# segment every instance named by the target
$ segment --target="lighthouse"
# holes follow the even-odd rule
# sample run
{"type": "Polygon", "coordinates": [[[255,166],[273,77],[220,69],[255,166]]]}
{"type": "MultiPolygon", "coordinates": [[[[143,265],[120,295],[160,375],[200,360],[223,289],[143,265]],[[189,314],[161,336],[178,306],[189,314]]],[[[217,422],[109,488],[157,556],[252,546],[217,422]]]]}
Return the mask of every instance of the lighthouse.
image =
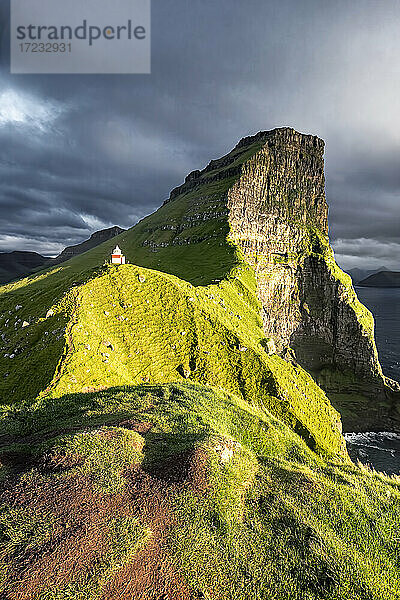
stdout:
{"type": "Polygon", "coordinates": [[[115,249],[113,250],[111,258],[111,263],[114,264],[124,264],[126,263],[126,259],[118,245],[117,245],[115,249]]]}

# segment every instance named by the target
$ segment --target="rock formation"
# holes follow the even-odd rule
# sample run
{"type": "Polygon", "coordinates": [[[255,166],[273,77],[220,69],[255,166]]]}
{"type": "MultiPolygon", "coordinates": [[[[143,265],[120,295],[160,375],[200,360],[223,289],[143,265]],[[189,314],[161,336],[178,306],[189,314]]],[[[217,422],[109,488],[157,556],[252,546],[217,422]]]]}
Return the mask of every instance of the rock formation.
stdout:
{"type": "MultiPolygon", "coordinates": [[[[370,312],[359,302],[350,277],[337,266],[328,238],[328,207],[325,196],[324,159],[324,142],[315,136],[301,134],[290,128],[279,128],[242,139],[232,151],[221,159],[211,161],[205,169],[192,172],[186,178],[184,184],[173,190],[162,208],[138,225],[144,236],[142,245],[159,254],[162,267],[162,250],[170,246],[206,244],[217,245],[229,244],[240,251],[255,272],[265,335],[272,339],[280,354],[301,364],[329,391],[335,394],[334,403],[342,409],[343,395],[356,388],[369,397],[380,397],[385,403],[392,390],[399,388],[383,376],[374,339],[374,321],[370,312]]],[[[378,421],[380,417],[375,411],[370,422],[378,421]]]]}
{"type": "Polygon", "coordinates": [[[9,600],[131,598],[158,600],[162,598],[236,600],[291,598],[354,600],[400,598],[400,577],[397,533],[400,514],[399,481],[349,462],[338,406],[347,429],[398,427],[395,398],[390,399],[375,351],[372,316],[359,304],[350,281],[336,265],[328,242],[327,207],[324,194],[323,141],[286,128],[244,139],[229,155],[190,175],[159,210],[125,232],[57,266],[0,287],[0,402],[2,406],[0,441],[0,598],[9,600]],[[124,249],[130,264],[106,264],[116,243],[124,249]],[[347,392],[327,395],[314,380],[317,376],[330,390],[343,384],[347,392]]]}
{"type": "MultiPolygon", "coordinates": [[[[24,393],[16,363],[24,358],[24,370],[29,378],[28,359],[47,366],[33,382],[32,394],[47,388],[63,362],[70,362],[70,350],[85,367],[80,381],[75,372],[70,378],[61,378],[65,393],[106,384],[118,385],[121,379],[131,384],[158,380],[158,371],[149,373],[141,361],[145,353],[136,347],[137,328],[135,303],[140,299],[139,293],[126,300],[126,275],[123,269],[109,289],[112,307],[121,306],[115,325],[130,322],[129,332],[134,332],[133,353],[122,334],[119,351],[96,353],[91,349],[102,346],[103,337],[95,343],[72,344],[67,333],[67,348],[63,347],[60,329],[77,331],[75,308],[83,305],[84,288],[77,303],[74,287],[105,277],[102,266],[117,242],[132,265],[177,277],[170,311],[153,272],[154,294],[144,302],[156,305],[163,319],[145,345],[153,352],[160,341],[160,355],[167,357],[162,369],[162,381],[191,378],[202,384],[218,385],[241,394],[245,400],[268,406],[268,395],[280,396],[275,411],[289,420],[296,431],[316,431],[316,408],[301,389],[298,365],[303,366],[326,391],[334,407],[341,411],[345,430],[397,429],[399,420],[399,386],[384,377],[378,360],[372,315],[358,300],[350,279],[337,265],[328,238],[328,211],[324,188],[323,141],[314,136],[300,134],[287,127],[244,138],[228,155],[213,161],[202,171],[193,171],[158,210],[124,233],[69,261],[31,281],[10,286],[11,295],[4,297],[5,311],[16,318],[11,336],[9,319],[0,324],[3,329],[3,377],[0,381],[4,394],[24,393]],[[176,307],[182,289],[188,290],[188,304],[184,303],[182,332],[170,355],[165,355],[165,341],[176,334],[176,307]],[[212,355],[207,347],[219,320],[230,332],[229,343],[223,340],[223,354],[212,355]],[[58,350],[50,350],[47,325],[41,317],[51,309],[62,316],[52,330],[58,350]],[[31,285],[43,298],[43,307],[35,295],[35,305],[27,304],[26,295],[32,296],[31,285]],[[35,354],[25,336],[27,330],[37,345],[35,354]],[[24,306],[24,315],[14,314],[16,304],[24,306]],[[279,381],[280,393],[273,390],[272,381],[279,381]],[[207,325],[196,326],[196,319],[201,317],[207,325]],[[24,319],[31,324],[25,330],[20,325],[24,319]],[[207,327],[207,340],[199,343],[207,327]],[[226,361],[226,377],[220,370],[226,361]],[[15,366],[10,370],[10,355],[15,366]],[[263,367],[255,369],[258,360],[263,367]],[[114,372],[111,364],[116,356],[114,372]]],[[[104,332],[110,327],[109,310],[104,310],[105,283],[97,293],[103,298],[99,308],[90,300],[87,309],[90,323],[99,323],[105,314],[104,332]]],[[[155,315],[141,337],[146,340],[155,324],[155,315]]],[[[311,379],[307,374],[305,387],[311,392],[311,379]]],[[[148,357],[148,365],[156,365],[153,355],[148,357]]]]}
{"type": "Polygon", "coordinates": [[[314,136],[300,134],[289,128],[281,128],[244,138],[231,153],[219,160],[211,162],[204,170],[191,173],[183,185],[173,191],[168,202],[175,201],[180,196],[222,181],[228,182],[228,189],[219,196],[213,193],[199,199],[199,207],[214,198],[214,208],[198,216],[204,220],[225,217],[230,227],[229,239],[240,248],[246,259],[255,268],[265,333],[272,338],[280,352],[293,348],[298,362],[312,372],[317,372],[324,368],[339,368],[366,377],[378,377],[381,372],[373,336],[373,319],[369,312],[358,301],[349,277],[341,271],[335,262],[328,238],[328,206],[325,199],[324,160],[324,141],[314,136]]]}

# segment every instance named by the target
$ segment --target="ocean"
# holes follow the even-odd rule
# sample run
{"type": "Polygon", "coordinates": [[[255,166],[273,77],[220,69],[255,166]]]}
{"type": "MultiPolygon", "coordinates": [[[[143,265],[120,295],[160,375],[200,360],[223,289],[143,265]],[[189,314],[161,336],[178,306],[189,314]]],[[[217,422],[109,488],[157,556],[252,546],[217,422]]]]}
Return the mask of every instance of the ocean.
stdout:
{"type": "MultiPolygon", "coordinates": [[[[377,288],[357,287],[356,292],[361,302],[370,309],[375,318],[375,334],[381,364],[385,375],[400,382],[400,288],[377,288]]],[[[369,433],[347,433],[345,436],[349,453],[353,460],[359,460],[363,463],[371,464],[375,469],[391,474],[400,474],[400,434],[386,433],[367,432],[369,433]]]]}
{"type": "Polygon", "coordinates": [[[378,288],[356,287],[356,291],[360,300],[373,314],[375,318],[375,332],[381,365],[382,365],[385,375],[394,379],[400,381],[400,288],[378,288]]]}

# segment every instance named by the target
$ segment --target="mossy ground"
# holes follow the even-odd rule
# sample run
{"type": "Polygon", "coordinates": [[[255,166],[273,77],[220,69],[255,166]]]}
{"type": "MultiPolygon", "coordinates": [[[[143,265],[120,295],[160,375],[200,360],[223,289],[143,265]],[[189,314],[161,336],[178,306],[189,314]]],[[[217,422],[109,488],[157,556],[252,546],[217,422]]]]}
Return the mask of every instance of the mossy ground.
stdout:
{"type": "Polygon", "coordinates": [[[397,554],[397,532],[400,515],[400,480],[351,463],[319,458],[300,437],[269,412],[246,402],[239,396],[193,383],[116,388],[94,393],[68,395],[43,401],[39,406],[7,416],[3,426],[32,467],[22,474],[11,470],[3,485],[3,507],[0,519],[3,586],[9,600],[81,598],[87,600],[115,597],[136,598],[199,598],[255,600],[259,598],[297,600],[391,600],[400,597],[400,566],[397,554]],[[91,513],[92,531],[88,536],[86,514],[92,501],[99,517],[91,513]],[[81,550],[74,557],[59,550],[78,544],[81,550]],[[65,495],[75,498],[79,486],[79,501],[63,505],[65,495]],[[47,577],[36,576],[44,571],[47,557],[47,577]],[[12,496],[13,506],[6,502],[12,496]]]}

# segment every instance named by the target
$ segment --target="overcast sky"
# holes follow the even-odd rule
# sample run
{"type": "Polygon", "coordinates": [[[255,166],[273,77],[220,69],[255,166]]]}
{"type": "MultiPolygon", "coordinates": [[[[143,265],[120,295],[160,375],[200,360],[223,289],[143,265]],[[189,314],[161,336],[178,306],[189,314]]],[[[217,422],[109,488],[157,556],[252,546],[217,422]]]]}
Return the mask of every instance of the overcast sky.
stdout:
{"type": "Polygon", "coordinates": [[[400,1],[388,0],[152,0],[152,75],[112,76],[30,76],[9,74],[7,1],[1,0],[0,147],[0,250],[26,249],[49,255],[58,253],[64,246],[86,239],[92,231],[116,224],[126,228],[157,208],[188,172],[227,152],[244,136],[283,125],[322,137],[326,143],[327,200],[330,206],[331,235],[339,263],[345,268],[386,266],[400,272],[400,1]]]}

